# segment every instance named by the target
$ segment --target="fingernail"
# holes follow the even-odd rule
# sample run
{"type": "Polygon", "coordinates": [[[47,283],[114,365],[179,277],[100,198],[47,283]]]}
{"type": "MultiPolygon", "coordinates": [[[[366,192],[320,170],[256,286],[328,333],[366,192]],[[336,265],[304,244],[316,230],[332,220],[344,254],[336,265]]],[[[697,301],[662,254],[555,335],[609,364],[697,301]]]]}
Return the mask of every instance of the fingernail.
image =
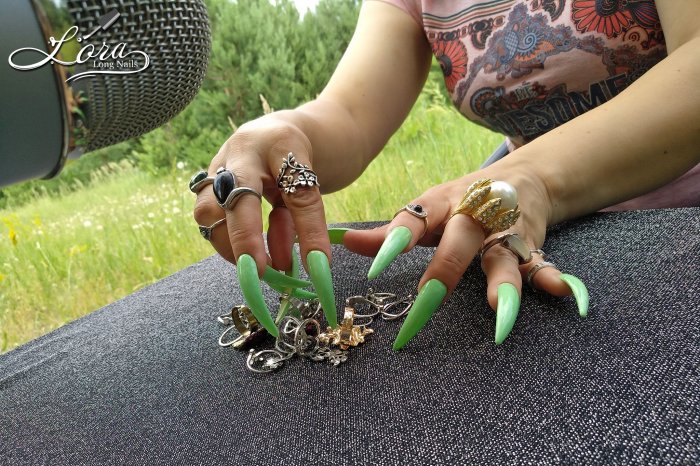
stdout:
{"type": "Polygon", "coordinates": [[[297,278],[291,277],[268,266],[266,266],[262,279],[268,283],[283,287],[299,287],[303,288],[311,286],[311,282],[297,278]]]}
{"type": "Polygon", "coordinates": [[[520,299],[517,290],[514,285],[507,283],[503,283],[498,286],[497,293],[497,299],[498,297],[496,316],[495,343],[500,346],[510,333],[512,329],[518,314],[520,303],[520,299]]]}
{"type": "Polygon", "coordinates": [[[576,300],[578,308],[579,314],[582,317],[586,317],[588,313],[589,303],[589,293],[584,283],[578,278],[569,274],[561,274],[560,277],[570,288],[576,300]]]}
{"type": "Polygon", "coordinates": [[[328,231],[329,239],[331,244],[343,244],[343,238],[346,232],[352,229],[349,228],[329,228],[328,231]]]}
{"type": "Polygon", "coordinates": [[[447,292],[446,286],[440,281],[436,279],[431,279],[422,287],[401,328],[397,336],[393,345],[393,350],[399,350],[409,342],[425,325],[429,320],[434,312],[441,303],[447,292]]]}
{"type": "Polygon", "coordinates": [[[316,291],[327,321],[332,328],[337,327],[337,314],[331,273],[328,259],[325,253],[321,251],[310,251],[307,255],[308,270],[311,280],[316,291]]]}
{"type": "Polygon", "coordinates": [[[317,294],[303,289],[295,288],[287,288],[274,284],[268,282],[268,286],[274,290],[282,294],[288,294],[294,297],[302,299],[312,300],[317,298],[317,294]]]}
{"type": "Polygon", "coordinates": [[[406,226],[397,226],[389,232],[371,266],[367,276],[369,280],[376,278],[406,247],[409,243],[412,236],[411,232],[406,226]]]}
{"type": "MultiPolygon", "coordinates": [[[[290,270],[286,271],[284,275],[294,278],[299,278],[299,273],[300,275],[298,256],[294,244],[292,244],[291,251],[291,266],[290,270]]],[[[277,315],[274,323],[279,324],[289,312],[292,307],[290,300],[286,299],[281,299],[277,315]]],[[[286,294],[293,295],[293,291],[297,290],[297,288],[291,287],[285,287],[281,293],[286,294]]],[[[279,292],[280,290],[274,287],[269,283],[267,284],[279,292]]]]}
{"type": "Polygon", "coordinates": [[[286,275],[293,278],[299,278],[299,261],[294,244],[292,244],[291,253],[292,265],[290,271],[286,272],[286,275]]]}
{"type": "Polygon", "coordinates": [[[260,286],[256,263],[250,255],[244,254],[238,258],[237,265],[237,273],[240,285],[245,299],[249,307],[260,324],[274,337],[278,337],[278,330],[265,303],[260,286]]]}

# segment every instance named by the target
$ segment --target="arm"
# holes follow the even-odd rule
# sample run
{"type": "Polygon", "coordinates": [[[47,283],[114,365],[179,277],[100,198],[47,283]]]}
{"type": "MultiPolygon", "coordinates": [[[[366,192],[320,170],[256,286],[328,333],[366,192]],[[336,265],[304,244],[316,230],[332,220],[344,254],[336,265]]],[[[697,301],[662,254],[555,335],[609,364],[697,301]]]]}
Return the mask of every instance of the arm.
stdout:
{"type": "MultiPolygon", "coordinates": [[[[588,213],[664,185],[692,167],[700,161],[700,93],[693,81],[700,71],[700,28],[697,22],[700,3],[658,0],[657,4],[666,38],[669,55],[613,99],[540,137],[486,168],[432,188],[410,203],[422,205],[431,220],[427,225],[412,215],[401,213],[386,226],[371,231],[346,233],[345,244],[354,251],[383,258],[378,269],[383,269],[399,252],[420,244],[437,246],[435,254],[419,284],[419,294],[395,342],[395,348],[401,348],[417,333],[447,294],[453,290],[484,242],[485,230],[469,215],[451,215],[459,205],[466,188],[476,180],[485,178],[507,182],[516,188],[521,214],[518,221],[506,232],[520,235],[525,244],[518,250],[542,248],[547,225],[588,213]],[[391,235],[403,226],[410,233],[402,237],[391,235]]],[[[537,252],[520,264],[515,252],[497,243],[480,258],[488,282],[487,298],[496,315],[495,343],[502,343],[513,327],[518,312],[523,279],[556,297],[574,293],[582,317],[588,314],[588,294],[582,282],[572,275],[564,274],[553,264],[543,266],[544,257],[537,252]]]]}
{"type": "Polygon", "coordinates": [[[308,138],[313,154],[313,166],[322,181],[322,190],[328,193],[342,188],[353,182],[366,168],[407,116],[425,82],[430,66],[431,54],[429,45],[421,29],[412,18],[395,7],[382,2],[370,1],[363,4],[354,35],[344,55],[326,87],[316,99],[293,110],[278,111],[241,127],[243,132],[271,125],[292,126],[308,138]]]}
{"type": "Polygon", "coordinates": [[[531,174],[532,178],[541,180],[550,199],[549,225],[582,215],[653,190],[675,179],[700,161],[700,91],[695,80],[700,73],[700,26],[697,19],[700,14],[700,3],[659,0],[656,4],[663,26],[669,55],[613,99],[548,133],[519,149],[499,163],[500,169],[531,174]]]}

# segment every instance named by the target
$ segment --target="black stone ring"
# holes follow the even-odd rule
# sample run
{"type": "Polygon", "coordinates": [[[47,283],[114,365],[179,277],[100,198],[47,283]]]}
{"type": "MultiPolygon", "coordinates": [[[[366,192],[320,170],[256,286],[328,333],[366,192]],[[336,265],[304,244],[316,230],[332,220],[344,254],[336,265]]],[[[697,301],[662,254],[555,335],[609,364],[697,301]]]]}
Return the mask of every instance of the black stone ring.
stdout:
{"type": "Polygon", "coordinates": [[[192,176],[189,183],[189,190],[194,193],[197,194],[206,186],[213,183],[215,178],[213,177],[209,177],[207,171],[201,170],[192,176]]]}
{"type": "Polygon", "coordinates": [[[251,194],[261,199],[262,195],[253,189],[246,187],[239,187],[233,173],[223,167],[217,169],[217,174],[213,183],[213,190],[220,207],[227,210],[232,210],[242,195],[251,194]]]}
{"type": "Polygon", "coordinates": [[[421,238],[424,236],[428,229],[428,221],[427,217],[428,213],[420,204],[408,204],[399,209],[394,215],[393,219],[399,214],[404,211],[424,221],[424,230],[421,236],[421,238]]]}

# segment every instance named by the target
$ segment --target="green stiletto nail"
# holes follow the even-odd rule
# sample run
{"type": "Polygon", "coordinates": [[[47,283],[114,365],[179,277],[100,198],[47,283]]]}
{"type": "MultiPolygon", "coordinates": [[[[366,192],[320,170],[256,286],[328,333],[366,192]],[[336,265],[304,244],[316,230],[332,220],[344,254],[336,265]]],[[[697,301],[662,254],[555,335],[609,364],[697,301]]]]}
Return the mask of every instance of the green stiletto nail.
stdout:
{"type": "Polygon", "coordinates": [[[409,243],[412,236],[411,232],[406,226],[397,226],[389,232],[371,266],[367,276],[369,280],[376,278],[406,247],[409,243]]]}
{"type": "Polygon", "coordinates": [[[582,317],[586,317],[588,313],[589,303],[589,293],[584,283],[578,278],[569,274],[561,274],[560,277],[570,288],[576,300],[578,308],[579,314],[582,317]]]}
{"type": "Polygon", "coordinates": [[[283,287],[299,287],[303,288],[311,286],[311,282],[297,278],[291,277],[268,266],[266,266],[262,279],[268,283],[283,287]]]}
{"type": "Polygon", "coordinates": [[[286,275],[293,278],[299,278],[300,272],[298,254],[297,256],[294,244],[292,244],[291,255],[292,265],[290,271],[285,272],[286,275]]]}
{"type": "MultiPolygon", "coordinates": [[[[300,273],[298,255],[296,254],[296,250],[294,244],[292,244],[291,251],[291,258],[292,264],[290,270],[285,272],[288,277],[299,278],[300,273]]],[[[292,308],[292,305],[289,299],[281,298],[280,303],[275,323],[279,324],[289,312],[292,308]]],[[[293,287],[285,287],[283,293],[291,295],[295,288],[293,287]]],[[[268,282],[269,287],[271,286],[268,282]]]]}
{"type": "Polygon", "coordinates": [[[328,231],[329,239],[331,244],[343,244],[343,238],[346,232],[352,230],[348,228],[329,228],[328,231]]]}
{"type": "Polygon", "coordinates": [[[311,280],[316,291],[327,321],[332,328],[337,328],[337,314],[331,273],[328,259],[325,253],[321,251],[310,251],[307,255],[308,270],[311,280]]]}
{"type": "Polygon", "coordinates": [[[424,327],[444,298],[447,292],[446,286],[440,281],[436,279],[430,279],[422,288],[418,294],[415,301],[408,314],[397,336],[393,345],[393,350],[399,350],[404,346],[424,327]]]}
{"type": "Polygon", "coordinates": [[[520,298],[514,285],[507,283],[503,283],[498,286],[497,293],[498,301],[497,305],[496,318],[495,341],[496,345],[500,345],[507,337],[510,333],[517,317],[520,305],[520,298]]]}
{"type": "Polygon", "coordinates": [[[278,330],[266,305],[264,299],[260,286],[260,282],[255,261],[250,255],[244,254],[238,258],[237,265],[237,273],[239,281],[245,300],[259,323],[274,337],[278,337],[278,330]]]}
{"type": "Polygon", "coordinates": [[[312,300],[317,298],[317,294],[303,289],[295,288],[285,288],[268,282],[268,286],[274,290],[282,294],[287,294],[301,299],[312,300]]]}

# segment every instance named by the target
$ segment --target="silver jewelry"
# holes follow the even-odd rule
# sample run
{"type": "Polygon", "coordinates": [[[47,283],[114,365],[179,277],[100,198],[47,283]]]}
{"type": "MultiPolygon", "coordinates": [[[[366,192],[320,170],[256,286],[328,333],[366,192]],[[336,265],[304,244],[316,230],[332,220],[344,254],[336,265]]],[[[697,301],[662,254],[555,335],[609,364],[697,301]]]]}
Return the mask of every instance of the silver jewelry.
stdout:
{"type": "Polygon", "coordinates": [[[535,288],[532,281],[534,277],[537,272],[544,268],[551,267],[558,267],[553,263],[544,261],[539,263],[538,263],[532,267],[529,271],[527,275],[526,281],[530,287],[535,288]]]}
{"type": "Polygon", "coordinates": [[[404,211],[424,221],[424,228],[421,238],[424,236],[428,229],[428,220],[427,218],[428,214],[427,210],[424,209],[422,205],[418,204],[407,204],[400,209],[394,214],[393,219],[399,214],[404,211]]]}
{"type": "Polygon", "coordinates": [[[226,199],[223,203],[219,203],[220,207],[227,210],[232,210],[243,195],[250,194],[255,195],[258,199],[262,199],[262,195],[258,192],[251,188],[245,187],[239,187],[233,189],[229,194],[226,199]]]}
{"type": "Polygon", "coordinates": [[[513,253],[516,257],[520,265],[528,263],[532,260],[532,256],[531,251],[525,242],[516,234],[512,233],[508,233],[499,236],[489,241],[481,248],[480,253],[481,258],[490,248],[496,245],[501,245],[513,253]]]}
{"type": "Polygon", "coordinates": [[[210,240],[212,235],[213,229],[217,226],[225,222],[227,220],[224,218],[218,220],[208,227],[206,226],[199,225],[199,231],[202,236],[205,240],[210,240]]]}
{"type": "Polygon", "coordinates": [[[286,157],[282,159],[283,162],[278,174],[277,181],[277,187],[286,194],[292,194],[296,192],[298,188],[311,188],[315,186],[320,186],[316,173],[307,165],[297,163],[292,151],[286,157]]]}
{"type": "Polygon", "coordinates": [[[208,176],[208,172],[201,170],[192,176],[189,183],[189,189],[192,193],[197,194],[205,187],[213,183],[215,178],[208,176]]]}
{"type": "Polygon", "coordinates": [[[542,260],[546,260],[547,256],[547,254],[541,249],[532,249],[531,248],[530,253],[535,254],[535,253],[539,255],[544,259],[542,260]]]}
{"type": "Polygon", "coordinates": [[[250,347],[270,336],[259,324],[245,305],[234,306],[230,312],[219,316],[217,320],[227,327],[219,339],[219,345],[249,351],[245,364],[252,372],[265,373],[281,368],[285,362],[296,355],[317,362],[325,362],[336,366],[348,360],[348,350],[365,342],[365,337],[372,334],[373,330],[368,327],[374,317],[380,314],[386,320],[395,320],[407,313],[415,300],[412,296],[402,299],[392,293],[376,293],[370,288],[365,296],[354,296],[347,299],[343,322],[335,329],[328,327],[325,332],[321,331],[322,310],[317,300],[307,302],[294,298],[281,298],[290,304],[292,309],[280,319],[277,325],[279,335],[272,348],[257,350],[250,347]],[[370,310],[361,314],[356,311],[361,306],[368,306],[370,310]],[[369,319],[369,322],[357,323],[362,319],[369,319]],[[398,307],[398,312],[387,312],[398,307]],[[235,331],[240,333],[240,337],[235,337],[235,331]]]}
{"type": "Polygon", "coordinates": [[[242,195],[251,194],[261,199],[263,195],[251,188],[238,186],[237,180],[234,174],[229,170],[224,167],[220,167],[214,180],[213,185],[213,190],[219,206],[227,210],[232,210],[242,195]]]}

